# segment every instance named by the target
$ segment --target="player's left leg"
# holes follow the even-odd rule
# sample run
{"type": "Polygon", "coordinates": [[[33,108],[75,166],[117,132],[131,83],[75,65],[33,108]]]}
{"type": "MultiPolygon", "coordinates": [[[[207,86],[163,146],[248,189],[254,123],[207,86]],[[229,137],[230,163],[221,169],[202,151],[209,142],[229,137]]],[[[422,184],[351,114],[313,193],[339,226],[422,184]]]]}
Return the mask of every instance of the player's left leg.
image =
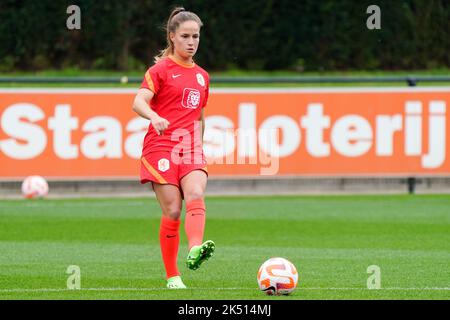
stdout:
{"type": "Polygon", "coordinates": [[[207,174],[202,170],[193,170],[184,176],[181,180],[180,186],[183,191],[186,208],[185,229],[189,244],[189,253],[187,259],[187,267],[193,270],[198,269],[204,261],[210,258],[213,254],[215,249],[215,245],[213,241],[209,240],[202,243],[204,233],[206,217],[205,213],[206,211],[204,200],[204,195],[207,182],[207,174]]]}

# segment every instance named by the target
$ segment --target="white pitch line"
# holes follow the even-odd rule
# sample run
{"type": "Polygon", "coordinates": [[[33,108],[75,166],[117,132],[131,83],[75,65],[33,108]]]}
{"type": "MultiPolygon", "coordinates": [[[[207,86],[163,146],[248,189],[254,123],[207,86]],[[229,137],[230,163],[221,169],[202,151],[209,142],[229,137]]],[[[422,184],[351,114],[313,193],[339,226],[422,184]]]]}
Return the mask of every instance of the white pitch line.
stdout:
{"type": "Polygon", "coordinates": [[[359,288],[350,287],[346,288],[323,288],[319,287],[315,288],[313,287],[309,287],[311,288],[299,288],[299,290],[365,290],[374,291],[381,290],[402,291],[450,291],[450,287],[433,287],[417,288],[413,288],[391,287],[377,289],[359,288]]]}
{"type": "MultiPolygon", "coordinates": [[[[47,288],[28,289],[24,288],[10,289],[0,289],[0,293],[12,293],[16,292],[20,293],[33,292],[39,293],[40,292],[66,292],[89,291],[114,291],[164,291],[169,289],[162,287],[156,288],[83,288],[79,289],[47,288]]],[[[383,290],[396,291],[450,291],[450,287],[436,287],[414,288],[390,287],[378,289],[373,289],[349,287],[341,287],[343,288],[333,287],[326,288],[324,287],[308,287],[304,288],[297,288],[298,291],[313,290],[341,291],[350,290],[385,291],[383,290]]],[[[241,288],[237,287],[233,288],[211,288],[195,287],[191,287],[187,289],[199,290],[224,291],[249,290],[257,290],[257,288],[241,288]]]]}

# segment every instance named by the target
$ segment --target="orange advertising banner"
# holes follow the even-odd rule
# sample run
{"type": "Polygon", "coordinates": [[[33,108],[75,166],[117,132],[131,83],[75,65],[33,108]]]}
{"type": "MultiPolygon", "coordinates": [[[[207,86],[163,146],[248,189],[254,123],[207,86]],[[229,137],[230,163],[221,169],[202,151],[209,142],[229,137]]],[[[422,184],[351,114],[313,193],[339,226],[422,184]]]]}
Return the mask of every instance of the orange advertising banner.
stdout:
{"type": "MultiPolygon", "coordinates": [[[[213,89],[205,113],[204,151],[207,158],[210,176],[281,176],[298,175],[303,176],[450,175],[450,150],[448,146],[450,116],[447,107],[450,103],[450,88],[419,88],[280,89],[213,89]]],[[[0,89],[0,179],[15,179],[34,174],[50,178],[138,178],[142,143],[149,122],[137,116],[131,109],[136,90],[132,89],[0,89]]]]}

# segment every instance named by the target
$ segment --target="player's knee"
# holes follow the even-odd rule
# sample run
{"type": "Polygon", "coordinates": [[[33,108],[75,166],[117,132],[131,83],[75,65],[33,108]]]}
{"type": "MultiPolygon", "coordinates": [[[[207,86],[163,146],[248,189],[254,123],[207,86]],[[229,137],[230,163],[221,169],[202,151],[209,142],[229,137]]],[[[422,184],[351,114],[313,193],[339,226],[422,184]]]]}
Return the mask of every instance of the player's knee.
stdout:
{"type": "Polygon", "coordinates": [[[188,202],[189,202],[193,200],[202,199],[204,198],[204,192],[201,187],[197,187],[193,188],[185,193],[185,201],[188,202]]]}
{"type": "Polygon", "coordinates": [[[179,220],[181,215],[181,209],[179,208],[169,208],[162,213],[168,218],[172,220],[179,220]]]}

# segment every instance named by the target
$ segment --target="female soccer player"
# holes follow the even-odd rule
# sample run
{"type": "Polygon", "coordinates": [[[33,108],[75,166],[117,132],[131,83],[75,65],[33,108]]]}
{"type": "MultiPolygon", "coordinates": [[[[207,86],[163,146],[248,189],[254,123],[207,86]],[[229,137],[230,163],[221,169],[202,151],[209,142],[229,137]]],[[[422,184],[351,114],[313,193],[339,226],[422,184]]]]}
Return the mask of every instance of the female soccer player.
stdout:
{"type": "Polygon", "coordinates": [[[166,29],[168,46],[155,59],[155,63],[145,74],[144,79],[133,103],[133,110],[141,116],[151,121],[144,141],[141,162],[141,183],[151,182],[152,186],[162,210],[162,217],[160,227],[160,245],[167,278],[167,287],[171,289],[186,288],[181,279],[177,264],[180,219],[183,198],[186,206],[185,229],[189,244],[189,249],[186,264],[189,269],[195,270],[214,253],[215,245],[210,239],[202,244],[205,225],[205,211],[204,194],[207,182],[207,169],[202,147],[204,126],[203,109],[207,103],[209,91],[209,74],[203,69],[194,63],[193,58],[198,48],[202,23],[197,15],[178,7],[173,10],[168,20],[166,29]]]}

